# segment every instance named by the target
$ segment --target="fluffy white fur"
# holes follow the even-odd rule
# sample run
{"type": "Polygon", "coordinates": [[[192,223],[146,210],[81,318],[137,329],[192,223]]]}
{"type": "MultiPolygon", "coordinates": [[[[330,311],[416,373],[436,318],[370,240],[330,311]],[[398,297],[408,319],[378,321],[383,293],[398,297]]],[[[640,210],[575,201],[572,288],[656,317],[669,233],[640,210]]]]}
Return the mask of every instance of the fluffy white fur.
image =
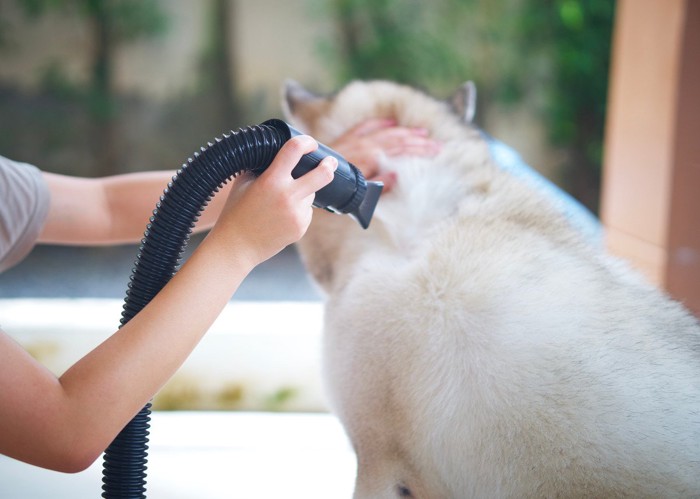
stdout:
{"type": "Polygon", "coordinates": [[[450,102],[438,100],[414,89],[388,82],[353,82],[332,97],[314,96],[293,82],[286,85],[284,103],[290,122],[327,144],[346,130],[369,117],[393,117],[402,125],[427,127],[444,145],[437,158],[386,158],[382,168],[398,172],[398,187],[382,197],[369,230],[363,231],[349,218],[316,211],[310,231],[299,245],[306,266],[327,294],[324,367],[333,408],[344,425],[358,457],[357,498],[700,497],[700,326],[687,311],[594,245],[590,244],[542,194],[491,164],[483,137],[464,118],[470,109],[455,108],[471,101],[462,88],[450,102]]]}

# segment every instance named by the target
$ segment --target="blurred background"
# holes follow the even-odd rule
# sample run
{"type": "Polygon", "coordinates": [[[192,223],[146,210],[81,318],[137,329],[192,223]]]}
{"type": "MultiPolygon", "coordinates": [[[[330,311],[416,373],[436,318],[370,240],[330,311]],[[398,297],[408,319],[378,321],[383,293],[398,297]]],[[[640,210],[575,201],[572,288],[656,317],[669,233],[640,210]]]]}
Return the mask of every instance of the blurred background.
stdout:
{"type": "MultiPolygon", "coordinates": [[[[320,93],[331,93],[351,80],[383,78],[418,86],[437,97],[448,98],[464,81],[473,80],[478,87],[477,124],[518,151],[525,161],[598,213],[604,122],[615,2],[605,0],[215,0],[0,0],[0,154],[48,171],[89,177],[152,169],[176,169],[195,151],[221,133],[280,116],[280,87],[289,77],[320,93]]],[[[157,395],[156,409],[326,410],[318,370],[321,297],[304,272],[294,247],[256,268],[236,294],[229,310],[175,378],[157,395]]],[[[118,326],[120,308],[138,247],[128,245],[103,248],[81,248],[38,245],[26,260],[0,276],[0,324],[53,371],[60,373],[118,326]]],[[[198,244],[200,235],[190,242],[188,252],[198,244]]]]}
{"type": "Polygon", "coordinates": [[[352,79],[384,78],[419,86],[437,97],[448,97],[465,80],[475,80],[478,90],[477,123],[515,148],[530,163],[597,213],[612,27],[615,2],[611,0],[431,0],[135,0],[0,0],[0,152],[7,157],[32,163],[48,171],[89,176],[150,169],[173,169],[214,136],[280,115],[279,90],[284,78],[293,78],[319,92],[330,93],[352,79]]]}
{"type": "MultiPolygon", "coordinates": [[[[320,93],[331,93],[353,79],[385,78],[417,86],[437,97],[448,98],[464,81],[473,80],[478,88],[476,124],[515,149],[525,161],[604,219],[608,248],[633,261],[652,280],[700,313],[700,167],[697,133],[700,114],[700,3],[693,0],[243,0],[0,0],[0,155],[34,164],[46,171],[90,177],[145,170],[178,168],[195,151],[221,133],[280,116],[279,95],[282,82],[289,77],[320,93]]],[[[156,434],[165,417],[206,418],[194,430],[182,420],[154,441],[155,468],[169,455],[168,468],[152,474],[168,484],[163,497],[205,497],[201,492],[183,493],[183,481],[193,465],[215,471],[194,485],[211,482],[229,498],[228,488],[250,475],[255,491],[280,476],[281,495],[297,487],[309,497],[339,497],[324,491],[315,496],[307,488],[324,476],[335,493],[340,482],[350,494],[354,473],[352,453],[338,426],[319,433],[319,421],[275,433],[265,422],[257,432],[231,422],[249,411],[276,411],[281,418],[327,410],[320,377],[321,294],[308,280],[293,246],[253,271],[200,346],[155,399],[156,434]],[[237,428],[250,434],[250,452],[242,451],[239,437],[231,438],[232,455],[222,455],[221,440],[237,428]],[[221,426],[211,425],[209,410],[220,410],[221,426]],[[314,438],[318,439],[301,459],[300,449],[314,438]],[[200,433],[211,426],[210,444],[200,433]],[[230,470],[247,470],[231,481],[230,470]],[[183,445],[178,437],[197,435],[183,445]]],[[[0,276],[0,325],[57,374],[115,330],[137,247],[126,245],[107,248],[36,247],[25,261],[0,276]]],[[[36,469],[0,458],[0,497],[27,497],[31,486],[45,487],[36,496],[79,497],[77,482],[67,482],[61,496],[56,475],[36,475],[36,469]]],[[[85,490],[97,491],[99,471],[93,470],[85,490]]]]}

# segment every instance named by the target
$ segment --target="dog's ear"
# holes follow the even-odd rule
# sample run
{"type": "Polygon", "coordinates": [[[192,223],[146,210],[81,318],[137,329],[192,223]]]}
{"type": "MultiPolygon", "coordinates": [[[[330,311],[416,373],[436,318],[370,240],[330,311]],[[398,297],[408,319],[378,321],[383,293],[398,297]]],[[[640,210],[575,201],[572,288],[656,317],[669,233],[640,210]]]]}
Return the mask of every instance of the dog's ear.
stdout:
{"type": "Polygon", "coordinates": [[[476,86],[473,81],[468,81],[461,85],[449,100],[450,104],[463,122],[468,123],[472,122],[476,111],[477,95],[476,86]]]}
{"type": "Polygon", "coordinates": [[[288,78],[284,83],[282,89],[282,107],[285,118],[294,124],[298,127],[308,130],[311,124],[309,121],[310,117],[308,111],[316,107],[327,100],[325,97],[314,94],[297,81],[288,78]]]}

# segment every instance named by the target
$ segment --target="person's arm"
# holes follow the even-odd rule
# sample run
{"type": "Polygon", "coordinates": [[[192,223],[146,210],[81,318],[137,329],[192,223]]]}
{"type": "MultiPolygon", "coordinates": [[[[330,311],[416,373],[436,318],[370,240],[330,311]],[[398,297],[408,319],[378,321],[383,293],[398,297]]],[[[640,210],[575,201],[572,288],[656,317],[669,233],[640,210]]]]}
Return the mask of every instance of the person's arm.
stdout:
{"type": "MultiPolygon", "coordinates": [[[[100,178],[88,179],[48,173],[43,173],[51,193],[51,204],[48,217],[39,238],[39,243],[101,245],[138,242],[142,237],[149,218],[160,196],[175,172],[171,170],[125,174],[100,178]]],[[[384,193],[390,191],[395,180],[393,176],[380,173],[379,164],[382,156],[417,155],[432,155],[438,152],[439,144],[427,136],[426,130],[396,126],[394,120],[372,119],[364,122],[348,131],[329,145],[362,170],[367,179],[384,181],[385,185],[384,193]]],[[[198,221],[195,230],[200,231],[211,228],[221,211],[228,190],[235,181],[229,183],[209,204],[198,221]]]]}
{"type": "MultiPolygon", "coordinates": [[[[171,171],[152,171],[117,175],[99,178],[82,178],[43,172],[51,194],[49,213],[39,238],[39,243],[97,245],[103,245],[138,242],[142,237],[149,219],[160,197],[175,173],[171,171]]],[[[221,210],[230,187],[230,183],[223,188],[221,193],[213,198],[197,223],[196,230],[199,231],[211,228],[221,210]]]]}
{"type": "Polygon", "coordinates": [[[7,335],[0,332],[0,453],[38,466],[66,472],[82,471],[93,462],[126,424],[178,369],[221,311],[233,293],[252,268],[300,238],[310,224],[313,193],[331,181],[336,163],[333,158],[326,158],[318,168],[296,180],[291,177],[291,171],[302,155],[313,150],[317,144],[309,136],[293,138],[281,149],[270,168],[253,182],[245,175],[237,181],[215,226],[176,275],[144,309],[114,334],[57,378],[33,359],[7,335]]]}

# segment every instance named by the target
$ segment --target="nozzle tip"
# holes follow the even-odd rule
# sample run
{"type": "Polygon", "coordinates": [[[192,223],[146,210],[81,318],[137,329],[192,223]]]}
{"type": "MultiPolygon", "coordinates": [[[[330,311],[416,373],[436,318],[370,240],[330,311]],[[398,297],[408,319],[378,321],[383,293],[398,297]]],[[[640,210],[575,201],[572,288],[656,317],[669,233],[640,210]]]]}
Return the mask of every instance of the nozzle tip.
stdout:
{"type": "Polygon", "coordinates": [[[355,211],[349,213],[361,226],[364,230],[368,228],[383,189],[383,182],[369,181],[367,183],[367,190],[364,198],[355,211]]]}

